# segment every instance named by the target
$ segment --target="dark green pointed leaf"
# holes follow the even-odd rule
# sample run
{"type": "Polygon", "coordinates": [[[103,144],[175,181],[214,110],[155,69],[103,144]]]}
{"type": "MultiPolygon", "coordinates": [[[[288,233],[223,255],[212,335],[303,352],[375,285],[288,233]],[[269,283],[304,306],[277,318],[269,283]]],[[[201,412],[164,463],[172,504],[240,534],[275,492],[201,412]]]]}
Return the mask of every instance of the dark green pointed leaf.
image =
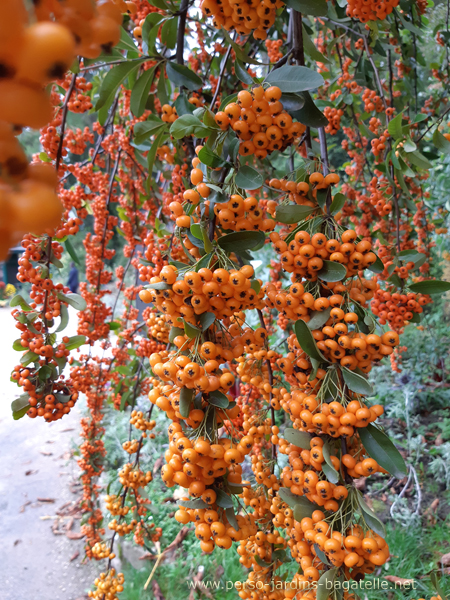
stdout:
{"type": "Polygon", "coordinates": [[[135,116],[140,117],[144,113],[150,89],[152,85],[156,67],[156,65],[143,73],[135,83],[132,90],[130,100],[130,109],[135,116]]]}
{"type": "Polygon", "coordinates": [[[79,265],[81,264],[76,252],[69,238],[65,240],[64,244],[65,248],[72,259],[75,263],[79,265]]]}
{"type": "Polygon", "coordinates": [[[9,303],[10,307],[13,307],[20,306],[22,310],[27,311],[31,311],[32,309],[30,305],[25,301],[21,294],[16,294],[16,295],[12,297],[9,303]]]}
{"type": "Polygon", "coordinates": [[[311,440],[311,435],[306,432],[299,431],[293,428],[286,428],[282,435],[283,439],[296,446],[303,449],[310,450],[311,446],[310,444],[311,440]]]}
{"type": "Polygon", "coordinates": [[[12,346],[15,351],[19,351],[23,352],[25,349],[25,348],[21,343],[21,339],[18,339],[13,342],[13,346],[12,346]]]}
{"type": "Polygon", "coordinates": [[[130,74],[137,71],[142,61],[128,61],[112,67],[110,71],[106,74],[101,86],[98,100],[94,109],[97,111],[101,108],[108,107],[112,104],[114,98],[117,90],[130,74]]]}
{"type": "Polygon", "coordinates": [[[177,16],[165,21],[162,27],[161,32],[161,41],[166,47],[171,49],[175,48],[177,40],[178,18],[177,16]]]}
{"type": "Polygon", "coordinates": [[[307,324],[308,328],[311,330],[319,329],[327,322],[330,317],[331,307],[330,307],[323,311],[314,311],[310,313],[310,319],[307,324]]]}
{"type": "Polygon", "coordinates": [[[202,331],[206,331],[214,322],[216,318],[214,313],[210,312],[206,312],[199,315],[198,319],[201,325],[202,329],[202,331]]]}
{"type": "Polygon", "coordinates": [[[193,397],[193,390],[183,387],[180,391],[180,396],[179,411],[182,417],[186,418],[189,416],[190,410],[191,405],[193,397]]]}
{"type": "Polygon", "coordinates": [[[405,136],[403,134],[402,121],[403,117],[402,112],[392,119],[391,119],[388,125],[388,131],[391,136],[396,140],[401,139],[405,136]]]}
{"type": "Polygon", "coordinates": [[[391,474],[400,479],[407,475],[407,468],[401,455],[389,438],[381,431],[373,425],[369,423],[366,427],[358,428],[358,432],[362,443],[369,456],[375,459],[381,467],[385,469],[391,474]]]}
{"type": "Polygon", "coordinates": [[[236,517],[235,512],[233,507],[230,507],[225,509],[225,513],[228,521],[233,528],[237,531],[239,530],[239,526],[236,517]]]}
{"type": "Polygon", "coordinates": [[[260,231],[241,231],[239,232],[234,232],[221,237],[218,241],[220,247],[227,252],[238,252],[245,250],[250,250],[265,242],[265,234],[260,231]]]}
{"type": "Polygon", "coordinates": [[[361,394],[367,396],[373,395],[374,392],[372,387],[365,377],[348,369],[344,367],[340,367],[342,372],[345,384],[347,385],[349,389],[356,393],[361,394]]]}
{"type": "Polygon", "coordinates": [[[305,516],[311,516],[313,512],[317,509],[317,505],[311,502],[304,496],[299,496],[295,495],[287,488],[279,488],[278,494],[282,501],[286,503],[288,506],[294,510],[294,518],[299,521],[305,516]],[[302,516],[299,516],[301,512],[302,516]]]}
{"type": "Polygon", "coordinates": [[[235,177],[235,183],[237,186],[246,190],[255,190],[262,186],[263,182],[263,176],[255,169],[249,166],[245,165],[240,168],[235,177]]]}
{"type": "Polygon", "coordinates": [[[169,342],[172,343],[177,336],[184,336],[185,332],[184,329],[178,327],[172,326],[169,333],[169,342]]]}
{"type": "Polygon", "coordinates": [[[362,515],[367,525],[377,534],[383,537],[385,537],[386,534],[384,525],[381,521],[376,515],[370,508],[365,501],[361,492],[357,491],[357,495],[358,503],[360,507],[363,514],[362,515]]]}
{"type": "Polygon", "coordinates": [[[67,350],[73,350],[78,348],[85,344],[86,344],[86,337],[83,335],[77,335],[69,338],[69,340],[65,345],[67,350]]]}
{"type": "Polygon", "coordinates": [[[339,474],[335,468],[331,460],[330,448],[328,442],[325,442],[322,448],[324,458],[325,462],[322,465],[322,469],[325,474],[328,481],[334,484],[338,483],[339,479],[339,474]]]}
{"type": "Polygon", "coordinates": [[[234,60],[234,65],[235,73],[238,79],[244,83],[248,85],[252,85],[253,81],[253,77],[249,74],[244,65],[237,57],[235,61],[234,60]]]}
{"type": "Polygon", "coordinates": [[[282,223],[287,224],[294,224],[304,220],[316,210],[315,207],[304,206],[293,204],[287,205],[281,205],[276,208],[276,220],[282,223]]]}
{"type": "Polygon", "coordinates": [[[209,505],[200,498],[196,498],[198,499],[190,500],[180,500],[179,503],[182,506],[186,508],[195,509],[206,509],[210,507],[209,505]]]}
{"type": "Polygon", "coordinates": [[[200,329],[185,320],[183,320],[185,333],[188,337],[192,339],[198,337],[201,333],[200,329]]]}
{"type": "Polygon", "coordinates": [[[450,282],[439,280],[429,280],[415,283],[410,285],[409,288],[412,292],[418,293],[429,294],[441,294],[446,292],[450,290],[450,282]]]}
{"type": "Polygon", "coordinates": [[[292,115],[296,120],[303,124],[307,126],[316,128],[320,127],[324,127],[328,125],[328,120],[322,112],[318,109],[309,93],[305,92],[301,95],[304,97],[305,103],[302,109],[298,111],[295,111],[292,115]]]}
{"type": "Polygon", "coordinates": [[[194,112],[195,106],[189,102],[187,97],[185,93],[181,93],[176,99],[174,104],[177,111],[178,116],[180,117],[186,114],[191,114],[194,112]]]}
{"type": "Polygon", "coordinates": [[[226,409],[229,405],[229,401],[226,395],[221,392],[217,390],[216,391],[210,392],[209,395],[208,400],[209,404],[210,404],[219,408],[226,409]]]}
{"type": "Polygon", "coordinates": [[[423,170],[428,170],[432,168],[432,165],[430,161],[418,151],[406,153],[407,159],[414,165],[423,170]]]}
{"type": "Polygon", "coordinates": [[[280,88],[282,92],[301,92],[318,88],[324,83],[323,77],[317,72],[311,69],[301,66],[285,65],[280,68],[273,70],[268,74],[265,81],[280,88]]]}
{"type": "Polygon", "coordinates": [[[327,4],[326,0],[286,0],[286,5],[295,10],[305,15],[318,16],[327,16],[327,4]]]}
{"type": "Polygon", "coordinates": [[[222,508],[226,509],[231,508],[233,508],[233,502],[231,497],[227,493],[215,486],[212,487],[215,491],[217,495],[216,504],[222,508]]]}
{"type": "Polygon", "coordinates": [[[180,65],[173,62],[166,62],[166,70],[169,80],[178,87],[184,86],[185,87],[192,91],[196,91],[202,87],[202,82],[201,78],[185,65],[180,65]]]}
{"type": "Polygon", "coordinates": [[[172,289],[172,285],[166,283],[161,281],[161,282],[152,283],[145,286],[146,289],[165,290],[172,289]]]}
{"type": "Polygon", "coordinates": [[[317,277],[322,280],[328,282],[335,282],[343,280],[346,277],[347,271],[345,266],[337,262],[329,261],[324,259],[324,264],[321,270],[317,272],[317,277]]]}
{"type": "Polygon", "coordinates": [[[20,358],[20,363],[25,367],[31,363],[32,362],[37,362],[40,358],[40,356],[30,350],[29,350],[20,358]]]}
{"type": "Polygon", "coordinates": [[[318,545],[319,544],[314,543],[314,547],[316,554],[323,564],[329,565],[331,563],[329,563],[325,553],[322,551],[318,545]]]}
{"type": "Polygon", "coordinates": [[[384,265],[380,258],[377,255],[377,259],[372,265],[365,267],[369,270],[373,272],[378,274],[383,272],[384,270],[384,265]]]}
{"type": "Polygon", "coordinates": [[[334,583],[337,573],[337,568],[335,567],[328,570],[323,573],[317,583],[316,600],[328,600],[329,597],[334,587],[334,583]]]}
{"type": "Polygon", "coordinates": [[[170,134],[176,139],[181,139],[194,133],[195,128],[199,128],[203,127],[203,123],[201,122],[199,118],[192,114],[186,114],[181,117],[175,120],[170,129],[170,134]]]}
{"type": "Polygon", "coordinates": [[[434,144],[438,149],[446,154],[450,154],[450,141],[437,129],[436,129],[433,135],[433,142],[434,144]]]}
{"type": "Polygon", "coordinates": [[[303,108],[305,102],[303,96],[298,94],[290,93],[283,93],[280,100],[282,102],[284,110],[290,113],[297,111],[303,108]]]}
{"type": "Polygon", "coordinates": [[[70,305],[78,311],[82,311],[86,310],[87,305],[85,300],[80,294],[70,293],[64,294],[61,292],[57,295],[62,301],[70,305]]]}
{"type": "Polygon", "coordinates": [[[342,193],[337,193],[333,198],[330,208],[330,213],[333,215],[337,214],[343,207],[344,206],[347,199],[342,193]]]}
{"type": "Polygon", "coordinates": [[[29,399],[29,395],[27,394],[22,394],[11,403],[11,409],[13,412],[17,412],[25,408],[28,410],[30,408],[29,399]]]}
{"type": "Polygon", "coordinates": [[[138,147],[146,141],[146,140],[159,131],[165,126],[164,122],[156,115],[150,115],[147,120],[143,122],[139,122],[134,125],[134,142],[138,147]]]}
{"type": "Polygon", "coordinates": [[[322,354],[317,347],[314,339],[311,332],[306,323],[302,320],[298,320],[294,325],[294,330],[298,341],[303,351],[309,356],[320,362],[326,361],[325,357],[322,354]]]}
{"type": "Polygon", "coordinates": [[[224,165],[225,161],[216,154],[209,148],[207,146],[203,146],[199,152],[198,157],[202,163],[212,168],[216,168],[224,165]]]}
{"type": "MultiPolygon", "coordinates": [[[[329,63],[329,60],[319,51],[311,38],[308,33],[304,25],[302,26],[303,34],[303,44],[305,53],[313,60],[316,62],[329,63]]],[[[291,0],[295,2],[299,0],[291,0]]],[[[320,3],[315,2],[316,5],[320,3]]]]}

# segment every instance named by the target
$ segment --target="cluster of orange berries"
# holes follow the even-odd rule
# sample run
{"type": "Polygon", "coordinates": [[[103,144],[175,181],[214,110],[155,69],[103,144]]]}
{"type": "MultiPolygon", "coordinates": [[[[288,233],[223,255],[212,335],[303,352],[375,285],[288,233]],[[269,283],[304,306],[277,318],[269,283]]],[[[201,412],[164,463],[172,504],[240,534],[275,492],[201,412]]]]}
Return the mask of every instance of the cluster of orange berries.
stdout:
{"type": "Polygon", "coordinates": [[[162,343],[167,343],[169,340],[169,329],[166,322],[163,317],[152,311],[148,316],[146,323],[149,331],[150,335],[157,340],[162,343]]]}
{"type": "Polygon", "coordinates": [[[219,203],[214,203],[214,212],[217,216],[220,226],[225,230],[239,231],[252,230],[258,230],[266,232],[272,231],[275,227],[276,223],[274,219],[268,218],[264,205],[269,204],[265,201],[261,203],[256,197],[252,196],[244,198],[238,194],[233,194],[227,202],[219,203]]]}
{"type": "Polygon", "coordinates": [[[363,23],[366,23],[371,20],[383,20],[399,5],[399,0],[348,0],[347,10],[347,16],[357,19],[363,23]]]}
{"type": "Polygon", "coordinates": [[[341,118],[344,114],[344,110],[326,106],[323,111],[325,116],[328,120],[328,124],[325,128],[326,133],[329,133],[330,135],[334,135],[340,130],[340,126],[341,118]]]}
{"type": "Polygon", "coordinates": [[[116,574],[115,569],[111,569],[106,573],[102,572],[94,582],[96,589],[88,592],[88,597],[97,600],[102,600],[106,598],[109,600],[119,600],[118,594],[122,592],[125,579],[123,574],[121,573],[116,574]]]}
{"type": "Polygon", "coordinates": [[[281,38],[276,40],[265,40],[265,44],[270,62],[274,63],[281,59],[283,55],[281,51],[281,46],[283,46],[284,42],[281,38]]]}
{"type": "Polygon", "coordinates": [[[96,560],[110,559],[111,560],[116,557],[115,553],[111,552],[110,547],[104,542],[96,542],[93,546],[91,551],[93,556],[96,560]]]}
{"type": "Polygon", "coordinates": [[[379,317],[379,321],[381,325],[389,324],[395,331],[401,332],[408,322],[412,320],[415,314],[421,314],[424,306],[432,302],[431,296],[427,295],[417,294],[412,292],[406,293],[392,292],[387,290],[377,289],[371,304],[371,309],[374,314],[379,317]]]}
{"type": "Polygon", "coordinates": [[[133,410],[130,416],[130,424],[134,426],[137,429],[143,432],[142,436],[145,438],[147,436],[147,432],[152,431],[156,426],[156,420],[148,420],[144,418],[144,414],[140,411],[133,410]]]}
{"type": "Polygon", "coordinates": [[[274,23],[277,9],[285,6],[283,0],[265,0],[261,3],[254,0],[248,2],[244,2],[240,0],[225,0],[221,1],[213,0],[202,0],[201,5],[201,9],[204,15],[208,17],[212,17],[212,21],[215,28],[219,29],[223,28],[228,31],[234,30],[243,35],[248,35],[252,33],[255,39],[264,41],[267,37],[267,32],[274,23]]]}
{"type": "MultiPolygon", "coordinates": [[[[357,233],[353,230],[348,230],[343,233],[340,240],[333,238],[329,239],[322,233],[316,233],[311,236],[306,230],[296,231],[295,236],[289,235],[288,241],[283,240],[278,232],[272,232],[270,236],[274,249],[280,256],[280,260],[284,270],[290,273],[298,280],[299,275],[311,281],[320,280],[320,271],[325,265],[324,261],[332,261],[346,266],[346,277],[353,277],[359,270],[369,267],[375,263],[377,256],[372,250],[372,245],[370,241],[364,240],[357,242],[357,233]]],[[[303,291],[299,288],[298,295],[302,295],[303,291]]]]}
{"type": "Polygon", "coordinates": [[[294,122],[291,116],[284,110],[281,100],[282,93],[279,87],[274,86],[264,89],[261,85],[249,91],[243,90],[238,93],[236,102],[229,103],[223,110],[216,113],[215,118],[216,124],[224,131],[231,127],[236,133],[240,140],[239,153],[242,156],[254,155],[259,158],[264,158],[274,150],[282,151],[305,132],[306,127],[298,122],[294,122]]]}
{"type": "Polygon", "coordinates": [[[124,465],[119,473],[119,480],[121,484],[125,487],[130,488],[136,490],[140,487],[144,487],[152,481],[153,477],[150,471],[144,473],[137,467],[136,467],[130,463],[124,465]]]}
{"type": "MultiPolygon", "coordinates": [[[[161,271],[159,277],[152,277],[150,281],[150,289],[143,289],[138,296],[146,303],[153,302],[164,315],[167,322],[172,325],[179,326],[184,319],[196,326],[196,316],[208,312],[214,313],[218,319],[226,318],[246,309],[257,308],[261,305],[264,294],[259,290],[258,294],[252,287],[252,277],[255,271],[251,265],[245,265],[239,269],[229,271],[223,268],[218,268],[213,271],[207,268],[202,268],[197,271],[184,271],[183,279],[177,279],[177,269],[171,265],[166,265],[161,271]]],[[[180,348],[186,343],[183,338],[180,348]]]]}

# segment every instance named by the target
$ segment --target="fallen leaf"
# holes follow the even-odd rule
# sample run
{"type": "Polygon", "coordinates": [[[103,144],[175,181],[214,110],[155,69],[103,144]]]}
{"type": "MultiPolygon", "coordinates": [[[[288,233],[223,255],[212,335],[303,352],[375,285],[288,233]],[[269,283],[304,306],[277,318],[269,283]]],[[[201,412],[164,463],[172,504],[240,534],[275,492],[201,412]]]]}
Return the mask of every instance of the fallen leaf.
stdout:
{"type": "Polygon", "coordinates": [[[75,560],[79,556],[80,552],[78,551],[76,551],[71,557],[69,560],[71,562],[75,560]]]}
{"type": "Polygon", "coordinates": [[[434,445],[437,446],[441,446],[443,443],[443,438],[441,433],[439,433],[434,442],[434,445]]]}
{"type": "Polygon", "coordinates": [[[71,530],[73,526],[74,522],[74,518],[72,517],[71,516],[65,526],[66,532],[67,532],[71,530]]]}
{"type": "Polygon", "coordinates": [[[78,532],[66,531],[66,536],[70,539],[74,540],[78,539],[82,539],[85,535],[84,533],[80,532],[78,532]]]}
{"type": "Polygon", "coordinates": [[[34,474],[38,472],[38,470],[27,470],[25,473],[26,477],[27,476],[34,474]]]}
{"type": "Polygon", "coordinates": [[[51,498],[47,498],[39,497],[38,496],[37,501],[44,503],[54,503],[55,501],[55,499],[51,498]]]}
{"type": "Polygon", "coordinates": [[[40,453],[45,456],[49,456],[53,455],[53,453],[49,451],[44,450],[40,450],[40,453]]]}
{"type": "Polygon", "coordinates": [[[383,578],[397,585],[409,585],[415,581],[414,579],[406,579],[400,578],[396,576],[390,576],[388,575],[383,578]]]}
{"type": "Polygon", "coordinates": [[[156,580],[152,580],[152,585],[153,597],[157,600],[165,600],[164,595],[163,597],[162,591],[159,585],[156,580]]]}
{"type": "Polygon", "coordinates": [[[23,541],[20,539],[16,539],[18,540],[15,540],[13,545],[16,546],[23,541]]]}
{"type": "Polygon", "coordinates": [[[442,555],[439,561],[439,562],[442,566],[446,567],[450,566],[450,553],[449,553],[442,555]]]}
{"type": "Polygon", "coordinates": [[[359,490],[361,491],[365,491],[366,487],[366,477],[362,477],[360,478],[355,480],[354,483],[355,487],[359,490]]]}
{"type": "Polygon", "coordinates": [[[60,431],[63,432],[73,431],[76,429],[74,428],[67,428],[60,431]]]}

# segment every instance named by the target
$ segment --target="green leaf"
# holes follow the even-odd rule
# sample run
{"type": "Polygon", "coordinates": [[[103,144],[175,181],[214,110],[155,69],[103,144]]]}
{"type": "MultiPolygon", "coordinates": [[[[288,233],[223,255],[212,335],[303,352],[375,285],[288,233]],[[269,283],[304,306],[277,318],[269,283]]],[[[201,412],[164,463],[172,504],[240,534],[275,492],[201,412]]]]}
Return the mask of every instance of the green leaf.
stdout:
{"type": "Polygon", "coordinates": [[[426,259],[426,255],[417,251],[413,249],[407,249],[409,250],[404,250],[398,253],[397,255],[398,259],[399,259],[404,262],[413,262],[415,263],[420,261],[425,257],[426,259]]]}
{"type": "Polygon", "coordinates": [[[406,156],[411,163],[419,168],[423,170],[427,170],[432,168],[432,165],[429,160],[418,151],[414,151],[406,154],[406,156]]]}
{"type": "Polygon", "coordinates": [[[217,390],[209,393],[208,398],[208,403],[219,408],[226,409],[229,405],[229,401],[226,395],[221,392],[217,390]]]}
{"type": "Polygon", "coordinates": [[[203,127],[203,123],[201,122],[199,118],[192,114],[185,114],[174,121],[170,129],[170,134],[176,139],[181,139],[185,137],[193,134],[196,127],[203,127]]]}
{"type": "Polygon", "coordinates": [[[251,282],[251,288],[257,293],[255,294],[259,294],[261,289],[261,285],[259,281],[255,279],[254,278],[251,282]]]}
{"type": "Polygon", "coordinates": [[[315,89],[321,86],[324,82],[323,77],[317,72],[304,66],[297,66],[285,65],[280,68],[271,71],[266,78],[265,82],[280,88],[282,92],[300,92],[315,89]]]}
{"type": "Polygon", "coordinates": [[[225,511],[226,516],[231,526],[237,531],[239,530],[239,526],[236,517],[235,512],[233,507],[228,507],[225,511]]]}
{"type": "Polygon", "coordinates": [[[444,592],[441,586],[439,581],[437,572],[435,571],[430,574],[430,580],[433,587],[441,598],[443,600],[447,600],[447,596],[444,592]]]}
{"type": "Polygon", "coordinates": [[[403,116],[401,112],[389,122],[388,127],[388,131],[391,136],[395,139],[402,139],[404,136],[402,126],[402,122],[403,116]]]}
{"type": "Polygon", "coordinates": [[[32,309],[30,305],[25,301],[21,294],[16,294],[16,295],[12,297],[9,303],[10,307],[13,307],[20,306],[22,310],[27,311],[31,311],[32,309]]]}
{"type": "MultiPolygon", "coordinates": [[[[161,66],[157,88],[157,96],[161,103],[161,105],[167,104],[169,101],[167,90],[165,75],[165,66],[161,66]]],[[[158,30],[158,26],[154,29],[158,30]]]]}
{"type": "Polygon", "coordinates": [[[323,573],[318,581],[317,585],[316,596],[316,600],[328,600],[329,596],[332,595],[331,592],[334,588],[334,580],[336,579],[337,569],[336,567],[328,570],[323,573]]]}
{"type": "Polygon", "coordinates": [[[206,312],[199,315],[198,319],[201,325],[202,329],[202,331],[206,331],[214,322],[216,318],[215,314],[210,312],[206,312]]]}
{"type": "Polygon", "coordinates": [[[342,193],[337,193],[333,198],[330,208],[330,213],[333,215],[337,214],[344,206],[347,199],[342,193]]]}
{"type": "Polygon", "coordinates": [[[193,397],[193,390],[183,387],[180,391],[179,413],[185,418],[189,417],[190,409],[193,397]]]}
{"type": "Polygon", "coordinates": [[[260,231],[241,231],[239,232],[233,232],[219,238],[218,245],[227,252],[236,252],[238,253],[245,250],[250,250],[264,243],[265,239],[265,234],[260,231]]]}
{"type": "Polygon", "coordinates": [[[193,339],[199,336],[201,333],[200,329],[183,319],[184,325],[184,329],[185,333],[189,338],[193,339]]]}
{"type": "Polygon", "coordinates": [[[281,205],[277,206],[276,211],[276,220],[282,223],[287,224],[293,224],[298,223],[302,221],[316,210],[315,207],[302,206],[294,204],[287,205],[281,205]]]}
{"type": "Polygon", "coordinates": [[[345,384],[347,385],[349,389],[356,393],[368,396],[375,394],[372,387],[369,383],[366,378],[361,375],[350,370],[345,367],[341,367],[342,372],[345,384]]]}
{"type": "Polygon", "coordinates": [[[155,133],[162,128],[166,124],[156,115],[150,115],[147,120],[143,122],[139,122],[134,125],[134,143],[139,146],[155,133]]]}
{"type": "Polygon", "coordinates": [[[186,508],[195,509],[205,509],[209,508],[209,505],[200,498],[196,498],[198,499],[190,500],[183,500],[183,499],[179,501],[179,504],[186,508]]]}
{"type": "Polygon", "coordinates": [[[121,324],[115,321],[111,321],[108,323],[109,329],[110,331],[114,331],[119,329],[121,324]]]}
{"type": "Polygon", "coordinates": [[[38,376],[40,381],[46,381],[52,374],[52,368],[48,365],[44,365],[39,369],[38,376]]]}
{"type": "Polygon", "coordinates": [[[248,85],[252,85],[253,81],[253,79],[246,69],[243,63],[237,58],[236,57],[234,64],[235,73],[238,79],[244,83],[248,85]]]}
{"type": "Polygon", "coordinates": [[[165,290],[172,289],[172,285],[168,284],[164,282],[155,282],[157,283],[152,283],[145,286],[146,289],[165,290]]]}
{"type": "Polygon", "coordinates": [[[303,108],[305,102],[303,96],[298,94],[288,93],[283,93],[280,100],[282,102],[284,110],[290,113],[297,111],[303,108]]]}
{"type": "Polygon", "coordinates": [[[313,512],[317,509],[317,505],[309,501],[306,497],[294,495],[288,488],[280,488],[278,492],[279,497],[289,506],[294,510],[294,518],[299,521],[305,516],[311,516],[313,512]],[[306,513],[298,519],[299,515],[295,513],[297,506],[301,512],[306,513]]]}
{"type": "Polygon", "coordinates": [[[316,62],[329,63],[328,59],[318,50],[308,33],[304,25],[302,26],[303,36],[303,44],[305,53],[313,60],[316,62]]]}
{"type": "Polygon", "coordinates": [[[225,164],[225,161],[216,154],[209,148],[204,145],[198,153],[198,157],[202,163],[212,168],[216,168],[221,166],[225,164]]]}
{"type": "Polygon", "coordinates": [[[310,442],[312,438],[311,439],[311,435],[306,432],[302,432],[297,430],[293,428],[286,428],[283,433],[282,436],[285,440],[294,445],[298,447],[303,449],[310,450],[311,448],[310,442]]]}
{"type": "Polygon", "coordinates": [[[383,537],[385,537],[386,534],[384,525],[376,515],[370,508],[365,501],[361,492],[357,489],[357,495],[358,503],[360,507],[363,514],[362,516],[367,524],[374,532],[383,537]]]}
{"type": "Polygon", "coordinates": [[[407,473],[407,468],[401,455],[389,438],[375,426],[370,423],[366,427],[358,428],[358,432],[361,440],[368,454],[377,461],[380,466],[396,477],[402,479],[407,473]]]}
{"type": "Polygon", "coordinates": [[[307,126],[316,128],[320,127],[324,127],[328,125],[328,120],[322,112],[318,109],[309,93],[304,91],[303,95],[305,103],[302,109],[298,111],[295,111],[292,115],[296,120],[303,124],[307,126]]]}
{"type": "Polygon", "coordinates": [[[244,164],[238,171],[235,177],[235,183],[237,186],[246,190],[253,190],[257,189],[262,186],[263,182],[263,176],[255,169],[244,164]]]}
{"type": "Polygon", "coordinates": [[[314,547],[316,554],[323,564],[329,565],[330,564],[327,558],[325,553],[322,551],[318,545],[319,544],[314,543],[314,547]]]}
{"type": "Polygon", "coordinates": [[[233,502],[231,497],[227,493],[215,486],[212,487],[215,491],[217,495],[217,497],[216,501],[217,505],[224,509],[233,508],[233,502]]]}
{"type": "Polygon", "coordinates": [[[311,332],[306,323],[302,320],[298,320],[294,325],[294,330],[298,341],[303,351],[309,356],[320,362],[326,361],[325,357],[322,354],[317,347],[314,339],[311,332]]]}
{"type": "Polygon", "coordinates": [[[285,0],[286,5],[299,12],[305,15],[318,16],[327,16],[327,4],[326,0],[285,0]]]}
{"type": "Polygon", "coordinates": [[[86,337],[83,335],[77,335],[69,338],[69,340],[65,345],[67,350],[73,350],[78,348],[85,344],[86,344],[86,337]]]}
{"type": "MultiPolygon", "coordinates": [[[[411,138],[407,138],[403,144],[403,147],[406,152],[411,152],[416,150],[417,148],[416,144],[413,142],[411,138]]],[[[393,152],[392,160],[394,163],[394,154],[393,152]]],[[[398,164],[397,167],[398,169],[398,164]]]]}
{"type": "Polygon", "coordinates": [[[184,329],[178,327],[172,326],[169,333],[169,342],[172,343],[177,336],[184,336],[185,332],[184,329]]]}
{"type": "Polygon", "coordinates": [[[329,482],[335,484],[339,482],[339,474],[335,468],[331,460],[330,448],[328,442],[325,442],[322,448],[324,458],[325,462],[322,464],[322,468],[329,482]]]}
{"type": "Polygon", "coordinates": [[[25,416],[27,413],[30,407],[29,405],[28,405],[17,411],[13,412],[13,416],[12,414],[14,420],[18,420],[25,416]]]}
{"type": "Polygon", "coordinates": [[[340,263],[326,260],[324,260],[322,269],[317,272],[317,277],[322,280],[328,282],[335,282],[343,280],[346,276],[347,272],[346,267],[340,263]]]}
{"type": "Polygon", "coordinates": [[[229,104],[235,102],[237,98],[237,92],[236,92],[224,98],[221,103],[219,109],[221,111],[229,104]]]}
{"type": "Polygon", "coordinates": [[[164,22],[161,32],[161,41],[166,47],[171,49],[175,48],[177,39],[178,17],[172,17],[164,22]]]}
{"type": "Polygon", "coordinates": [[[202,87],[202,79],[186,66],[171,62],[166,62],[166,70],[169,80],[178,87],[184,86],[190,90],[195,91],[202,87]]]}
{"type": "Polygon", "coordinates": [[[26,407],[28,411],[29,407],[30,409],[29,399],[29,395],[25,393],[25,394],[20,395],[19,397],[12,401],[11,405],[11,409],[13,412],[17,412],[21,410],[26,407]]]}
{"type": "Polygon", "coordinates": [[[65,248],[74,262],[79,265],[81,264],[76,252],[69,238],[65,240],[64,244],[65,248]]]}
{"type": "Polygon", "coordinates": [[[436,129],[433,135],[433,142],[434,144],[438,149],[446,154],[450,154],[450,141],[437,129],[436,129]]]}
{"type": "MultiPolygon", "coordinates": [[[[145,110],[146,105],[151,87],[153,82],[156,66],[154,66],[143,73],[135,83],[132,90],[130,100],[130,108],[133,114],[137,117],[141,117],[145,110]]],[[[139,124],[136,124],[134,130],[136,136],[136,126],[139,124]]]]}
{"type": "Polygon", "coordinates": [[[18,339],[13,342],[13,346],[12,346],[15,351],[19,351],[23,352],[25,348],[21,343],[21,339],[18,339]]]}
{"type": "Polygon", "coordinates": [[[380,258],[377,256],[376,262],[371,265],[366,267],[369,270],[373,272],[378,274],[383,272],[384,270],[384,265],[380,258]]]}
{"type": "Polygon", "coordinates": [[[62,301],[70,305],[78,311],[82,311],[86,310],[87,305],[85,300],[82,296],[78,295],[80,294],[70,293],[65,294],[61,292],[57,295],[62,301]]]}
{"type": "Polygon", "coordinates": [[[121,28],[120,37],[120,41],[115,47],[116,49],[129,50],[136,52],[140,49],[134,44],[133,40],[126,30],[122,27],[121,28]]]}
{"type": "Polygon", "coordinates": [[[323,311],[314,311],[310,313],[310,319],[307,323],[308,328],[311,330],[319,329],[327,322],[330,317],[331,307],[330,307],[323,311]]]}
{"type": "Polygon", "coordinates": [[[178,116],[180,117],[186,114],[192,114],[195,108],[194,105],[189,102],[187,97],[185,93],[181,93],[177,98],[174,103],[178,116]]]}
{"type": "Polygon", "coordinates": [[[412,284],[409,287],[411,291],[417,293],[430,294],[441,294],[446,292],[450,290],[450,282],[439,280],[430,280],[426,281],[423,281],[412,284]]]}
{"type": "Polygon", "coordinates": [[[20,362],[24,367],[28,365],[32,362],[37,362],[40,358],[40,356],[30,350],[29,350],[21,357],[20,362]]]}
{"type": "Polygon", "coordinates": [[[154,162],[155,161],[158,148],[162,145],[162,140],[165,135],[164,130],[165,126],[162,126],[159,131],[159,133],[156,137],[147,155],[147,164],[149,175],[150,176],[152,175],[154,162]]]}
{"type": "Polygon", "coordinates": [[[129,75],[138,69],[142,61],[128,61],[114,66],[106,75],[101,86],[99,96],[95,108],[96,111],[103,107],[109,107],[112,103],[117,90],[129,75]]]}

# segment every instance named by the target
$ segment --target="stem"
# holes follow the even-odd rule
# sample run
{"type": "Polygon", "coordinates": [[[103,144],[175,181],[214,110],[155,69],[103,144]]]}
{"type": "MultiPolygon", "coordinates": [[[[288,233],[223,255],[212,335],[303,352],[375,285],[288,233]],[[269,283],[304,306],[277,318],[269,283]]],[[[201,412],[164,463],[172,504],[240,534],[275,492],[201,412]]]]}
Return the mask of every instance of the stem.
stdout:
{"type": "Polygon", "coordinates": [[[213,109],[217,100],[218,95],[219,95],[222,82],[225,72],[227,63],[231,53],[232,46],[230,44],[223,59],[219,76],[213,98],[210,105],[210,108],[213,109]]]}
{"type": "Polygon", "coordinates": [[[189,0],[182,0],[180,5],[179,18],[177,37],[176,60],[177,64],[182,65],[184,64],[184,42],[185,34],[186,22],[189,0]]]}
{"type": "Polygon", "coordinates": [[[68,104],[75,88],[77,76],[75,72],[72,77],[71,83],[65,98],[63,107],[62,116],[60,139],[57,151],[56,160],[56,172],[58,173],[59,168],[62,156],[63,144],[68,112],[68,104]]]}

